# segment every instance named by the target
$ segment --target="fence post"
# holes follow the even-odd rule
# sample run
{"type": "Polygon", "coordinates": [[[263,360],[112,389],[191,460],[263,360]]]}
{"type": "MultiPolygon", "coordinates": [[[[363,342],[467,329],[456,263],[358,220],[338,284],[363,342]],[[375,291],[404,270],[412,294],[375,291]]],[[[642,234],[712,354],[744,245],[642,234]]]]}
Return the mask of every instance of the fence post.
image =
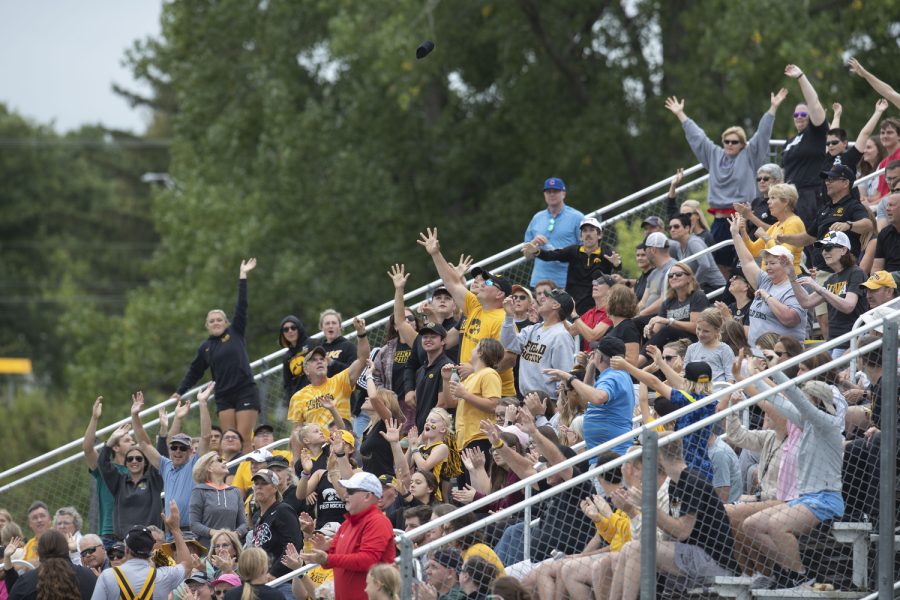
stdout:
{"type": "Polygon", "coordinates": [[[893,598],[894,563],[895,494],[897,409],[897,369],[898,325],[896,317],[883,323],[882,360],[882,391],[880,453],[880,476],[878,566],[878,582],[879,600],[889,600],[893,598]]]}
{"type": "Polygon", "coordinates": [[[642,455],[642,493],[640,545],[641,551],[641,561],[640,596],[641,600],[655,600],[657,580],[656,574],[657,484],[657,451],[658,433],[652,429],[646,429],[641,433],[642,455]]]}
{"type": "Polygon", "coordinates": [[[399,535],[400,558],[401,592],[400,596],[402,600],[412,600],[413,596],[413,584],[415,577],[415,573],[412,541],[407,537],[404,532],[399,535]]]}
{"type": "MultiPolygon", "coordinates": [[[[532,513],[530,504],[527,504],[524,510],[523,550],[523,560],[530,560],[531,536],[531,517],[532,513]]],[[[531,495],[531,486],[524,487],[524,498],[526,501],[530,499],[531,495]]]]}
{"type": "MultiPolygon", "coordinates": [[[[261,377],[259,382],[258,395],[260,403],[260,407],[261,423],[271,423],[268,412],[268,383],[266,377],[261,377]]],[[[261,361],[261,372],[265,372],[268,367],[267,361],[264,357],[261,361]]]]}

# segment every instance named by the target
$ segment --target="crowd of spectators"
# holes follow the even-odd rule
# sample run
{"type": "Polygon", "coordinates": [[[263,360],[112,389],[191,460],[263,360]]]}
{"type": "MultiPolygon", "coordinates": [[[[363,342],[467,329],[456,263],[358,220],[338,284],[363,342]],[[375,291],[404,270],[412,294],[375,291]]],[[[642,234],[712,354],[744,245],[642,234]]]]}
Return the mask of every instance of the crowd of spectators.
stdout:
{"type": "MultiPolygon", "coordinates": [[[[850,515],[878,519],[871,474],[882,424],[881,356],[861,356],[854,375],[839,369],[798,386],[789,379],[843,355],[847,342],[714,404],[688,410],[721,383],[738,382],[800,354],[805,345],[846,335],[858,320],[897,297],[900,260],[900,120],[890,117],[880,122],[880,141],[870,137],[888,104],[881,100],[851,147],[836,103],[831,124],[812,84],[799,67],[788,64],[784,74],[797,82],[803,99],[793,110],[796,135],[786,142],[780,166],[769,162],[769,139],[787,88],[776,92],[752,137],[737,125],[723,131],[720,147],[685,112],[685,101],[671,96],[665,106],[680,120],[691,151],[709,172],[708,222],[700,201],[678,199],[681,171],[673,177],[664,219],[652,216],[641,222],[646,237],[633,251],[639,271],[623,272],[622,249],[604,242],[604,224],[566,205],[567,186],[558,176],[543,181],[545,208],[534,215],[525,232],[523,254],[534,263],[528,287],[472,264],[466,255],[453,265],[443,255],[437,228],[426,228],[417,242],[433,261],[441,283],[419,307],[404,306],[405,266],[389,268],[395,303],[381,347],[371,348],[364,320],[353,319],[356,344],[341,335],[341,314],[329,308],[319,318],[322,342],[313,341],[299,318],[288,315],[279,324],[285,409],[293,428],[288,449],[272,449],[274,428],[258,421],[260,405],[244,342],[249,310],[247,277],[257,261],[242,261],[233,322],[221,309],[207,313],[207,334],[176,392],[173,420],[161,409],[159,435],[151,440],[141,420],[144,395],[133,394],[130,423],[116,429],[97,452],[95,446],[103,399],[94,402],[84,440],[84,456],[100,505],[94,532],[72,506],[52,511],[37,500],[24,516],[34,537],[27,540],[11,514],[0,510],[0,541],[4,548],[0,598],[341,598],[399,598],[394,530],[410,531],[606,442],[610,450],[542,479],[532,492],[549,491],[596,467],[625,459],[596,478],[568,486],[531,507],[540,524],[531,527],[519,512],[454,538],[414,564],[417,599],[498,598],[637,598],[640,581],[641,459],[634,455],[634,425],[678,412],[662,433],[657,482],[657,568],[675,586],[713,575],[756,574],[759,586],[787,588],[808,583],[814,577],[797,540],[821,524],[850,515]],[[696,426],[704,419],[776,384],[787,387],[753,408],[746,422],[731,414],[717,426],[696,426]],[[210,369],[213,381],[198,392],[199,436],[181,431],[191,406],[179,397],[210,369]],[[856,186],[856,178],[883,168],[876,184],[856,186]],[[305,565],[315,567],[296,578],[265,585],[305,565]]],[[[517,490],[412,539],[418,547],[522,501],[517,490]]],[[[900,95],[851,59],[851,69],[898,107],[900,95]]]]}

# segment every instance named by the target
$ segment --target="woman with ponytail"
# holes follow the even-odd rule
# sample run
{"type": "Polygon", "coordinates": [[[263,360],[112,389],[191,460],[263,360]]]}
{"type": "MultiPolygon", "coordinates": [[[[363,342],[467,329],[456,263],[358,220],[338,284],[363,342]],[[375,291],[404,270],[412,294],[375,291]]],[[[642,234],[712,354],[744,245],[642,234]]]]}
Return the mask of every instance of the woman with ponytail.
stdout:
{"type": "Polygon", "coordinates": [[[256,547],[252,547],[243,551],[238,562],[238,567],[243,581],[242,586],[230,589],[225,592],[224,600],[284,600],[285,596],[277,590],[266,585],[269,571],[269,557],[263,549],[256,547]]]}
{"type": "Polygon", "coordinates": [[[39,567],[20,576],[10,592],[9,600],[89,600],[92,596],[97,577],[88,569],[72,564],[69,555],[68,543],[64,534],[57,530],[51,529],[44,533],[38,541],[37,550],[40,561],[39,567]]]}
{"type": "Polygon", "coordinates": [[[400,596],[400,583],[401,583],[399,571],[392,565],[383,563],[372,566],[367,575],[365,592],[370,600],[399,600],[400,596]]]}

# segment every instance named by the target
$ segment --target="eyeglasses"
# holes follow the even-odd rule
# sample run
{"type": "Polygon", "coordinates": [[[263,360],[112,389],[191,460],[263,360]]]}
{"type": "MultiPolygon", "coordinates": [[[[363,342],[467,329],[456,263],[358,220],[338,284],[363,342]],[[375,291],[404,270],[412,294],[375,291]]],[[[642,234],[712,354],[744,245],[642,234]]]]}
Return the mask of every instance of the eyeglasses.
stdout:
{"type": "Polygon", "coordinates": [[[722,142],[726,145],[738,145],[742,143],[741,140],[735,140],[727,139],[722,142]]]}
{"type": "Polygon", "coordinates": [[[124,551],[117,549],[110,549],[107,554],[108,558],[112,560],[116,560],[120,559],[124,557],[124,551]]]}
{"type": "Polygon", "coordinates": [[[237,436],[231,435],[227,435],[222,437],[223,441],[240,441],[240,438],[237,436]]]}
{"type": "Polygon", "coordinates": [[[834,245],[826,245],[822,247],[823,252],[828,250],[829,252],[833,250],[838,246],[834,245]]]}
{"type": "Polygon", "coordinates": [[[794,112],[793,115],[794,118],[803,117],[805,117],[804,118],[808,116],[808,113],[806,112],[801,111],[799,112],[794,112]]]}
{"type": "Polygon", "coordinates": [[[189,450],[190,449],[186,446],[181,444],[173,444],[169,446],[169,450],[173,452],[185,452],[189,450]]]}
{"type": "Polygon", "coordinates": [[[596,279],[592,281],[592,286],[608,285],[608,281],[605,279],[596,279]]]}
{"type": "Polygon", "coordinates": [[[86,548],[80,551],[80,555],[81,557],[85,557],[90,555],[94,553],[101,545],[95,545],[95,546],[88,548],[86,548]]]}
{"type": "Polygon", "coordinates": [[[144,461],[144,457],[140,455],[134,455],[132,456],[128,456],[125,458],[125,462],[128,463],[134,462],[137,463],[143,463],[144,461]]]}
{"type": "Polygon", "coordinates": [[[745,281],[745,279],[739,276],[736,276],[736,275],[729,278],[729,282],[740,281],[745,281]]]}
{"type": "Polygon", "coordinates": [[[285,333],[293,331],[298,331],[298,327],[291,325],[287,325],[289,326],[282,327],[281,332],[285,333]]]}
{"type": "Polygon", "coordinates": [[[230,543],[218,543],[220,544],[214,544],[213,549],[217,550],[224,549],[233,549],[233,545],[230,543]]]}
{"type": "Polygon", "coordinates": [[[672,279],[682,277],[682,276],[686,276],[686,273],[682,272],[672,272],[667,275],[668,279],[672,279]]]}
{"type": "Polygon", "coordinates": [[[759,176],[761,177],[757,177],[756,180],[758,182],[769,182],[771,179],[771,177],[767,176],[759,176]]]}
{"type": "Polygon", "coordinates": [[[663,360],[666,362],[671,362],[677,358],[679,357],[676,355],[662,355],[663,360]]]}
{"type": "Polygon", "coordinates": [[[548,232],[552,232],[554,229],[556,220],[555,217],[550,219],[549,218],[547,229],[548,232]]]}
{"type": "Polygon", "coordinates": [[[546,291],[539,291],[535,294],[539,296],[550,297],[550,293],[546,291]]]}
{"type": "Polygon", "coordinates": [[[416,317],[412,315],[408,315],[404,317],[407,322],[414,322],[416,321],[416,317]]]}
{"type": "Polygon", "coordinates": [[[827,141],[826,144],[828,146],[836,146],[840,144],[842,142],[839,140],[829,140],[831,141],[827,141]]]}
{"type": "Polygon", "coordinates": [[[680,224],[674,224],[667,227],[668,230],[673,230],[682,228],[682,225],[680,224]]]}
{"type": "Polygon", "coordinates": [[[523,294],[518,294],[512,296],[514,300],[521,301],[523,301],[528,300],[528,296],[523,294]]]}

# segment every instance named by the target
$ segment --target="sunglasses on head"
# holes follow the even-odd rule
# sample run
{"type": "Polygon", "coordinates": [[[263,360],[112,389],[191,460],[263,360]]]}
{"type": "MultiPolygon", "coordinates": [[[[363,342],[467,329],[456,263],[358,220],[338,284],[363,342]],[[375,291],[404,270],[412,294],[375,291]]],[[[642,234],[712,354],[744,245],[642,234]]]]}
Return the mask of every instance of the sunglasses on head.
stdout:
{"type": "Polygon", "coordinates": [[[298,331],[297,327],[293,325],[287,325],[289,326],[282,327],[281,331],[285,333],[293,331],[298,331]]]}
{"type": "Polygon", "coordinates": [[[134,462],[137,463],[143,463],[145,458],[141,455],[131,455],[133,456],[128,456],[125,458],[125,462],[128,463],[134,462]]]}
{"type": "Polygon", "coordinates": [[[767,182],[771,180],[771,177],[767,176],[759,176],[761,177],[757,177],[756,180],[758,182],[767,182]]]}
{"type": "Polygon", "coordinates": [[[808,115],[808,113],[803,111],[797,111],[799,112],[794,112],[793,115],[794,118],[803,117],[807,117],[808,115]]]}
{"type": "Polygon", "coordinates": [[[554,229],[556,220],[555,218],[551,218],[548,222],[547,231],[551,233],[554,229]]]}

